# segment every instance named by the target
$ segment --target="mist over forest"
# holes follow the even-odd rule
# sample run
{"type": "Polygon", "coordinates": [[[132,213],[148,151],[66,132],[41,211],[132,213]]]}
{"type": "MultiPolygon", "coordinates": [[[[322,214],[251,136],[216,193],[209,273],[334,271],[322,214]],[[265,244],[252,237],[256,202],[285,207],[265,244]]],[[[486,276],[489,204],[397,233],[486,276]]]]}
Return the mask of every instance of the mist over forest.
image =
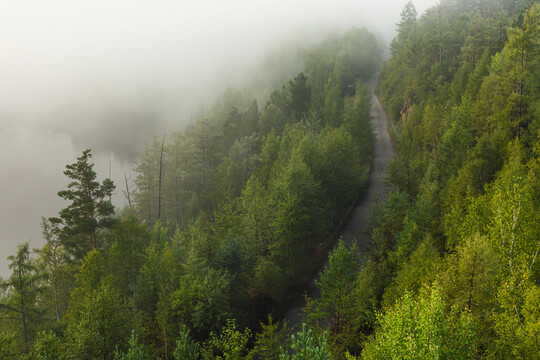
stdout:
{"type": "Polygon", "coordinates": [[[534,0],[441,0],[435,3],[383,1],[371,5],[345,0],[334,2],[199,2],[194,4],[96,1],[87,6],[59,0],[51,2],[1,3],[0,14],[9,14],[0,28],[0,155],[1,227],[0,296],[0,360],[61,359],[315,360],[436,359],[537,359],[540,352],[540,44],[540,4],[534,0]]]}
{"type": "MultiPolygon", "coordinates": [[[[6,256],[14,252],[18,243],[30,240],[35,247],[43,243],[39,222],[42,216],[51,216],[64,205],[55,194],[66,185],[62,171],[83,149],[93,148],[99,177],[107,177],[111,161],[111,175],[118,186],[115,203],[119,207],[126,202],[121,187],[125,172],[129,175],[138,155],[152,140],[152,135],[180,129],[207,110],[229,88],[249,94],[263,104],[272,90],[300,68],[297,58],[305,49],[353,26],[368,26],[388,41],[392,38],[402,3],[386,1],[377,4],[346,1],[336,3],[299,1],[287,2],[214,1],[185,4],[166,1],[155,3],[145,1],[117,2],[96,1],[85,5],[67,1],[34,1],[19,3],[7,1],[0,4],[0,48],[3,55],[0,62],[0,143],[2,148],[0,186],[3,190],[0,218],[2,256],[0,260],[0,274],[7,275],[6,256]]],[[[420,9],[426,8],[430,1],[417,4],[420,9]]]]}

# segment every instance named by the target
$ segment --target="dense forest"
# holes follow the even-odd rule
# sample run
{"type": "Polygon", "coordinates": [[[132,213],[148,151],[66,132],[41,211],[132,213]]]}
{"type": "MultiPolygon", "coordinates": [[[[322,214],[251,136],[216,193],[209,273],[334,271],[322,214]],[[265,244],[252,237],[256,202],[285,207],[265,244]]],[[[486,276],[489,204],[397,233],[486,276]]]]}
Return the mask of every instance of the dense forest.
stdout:
{"type": "Polygon", "coordinates": [[[540,179],[538,153],[540,142],[540,6],[534,1],[512,1],[496,0],[474,1],[442,1],[418,19],[411,2],[403,10],[397,36],[391,44],[391,59],[384,64],[379,81],[378,93],[395,125],[394,137],[399,150],[388,171],[388,202],[379,208],[372,232],[373,250],[369,260],[363,267],[362,292],[370,292],[376,311],[367,324],[375,332],[363,347],[362,358],[466,359],[471,358],[504,359],[538,359],[540,355],[540,268],[537,256],[540,249],[540,179]]]}
{"type": "Polygon", "coordinates": [[[135,183],[114,184],[108,179],[98,183],[89,149],[63,172],[72,182],[57,194],[69,204],[57,216],[43,219],[44,248],[32,251],[26,242],[9,259],[12,275],[0,283],[0,359],[507,359],[540,359],[540,149],[540,5],[532,0],[442,0],[419,17],[412,2],[406,4],[390,47],[391,57],[380,66],[382,50],[371,33],[359,29],[302,53],[303,71],[289,78],[269,96],[264,107],[230,89],[209,112],[179,132],[156,137],[137,162],[135,183]],[[386,175],[386,198],[373,205],[369,230],[370,252],[363,253],[335,238],[349,205],[355,202],[368,180],[375,137],[369,115],[371,95],[365,83],[379,71],[377,94],[388,112],[397,152],[386,175]],[[329,259],[316,282],[322,296],[306,300],[303,327],[290,329],[282,318],[293,296],[311,277],[327,254],[329,259]],[[124,189],[128,205],[119,211],[109,201],[115,187],[124,189]]]}
{"type": "MultiPolygon", "coordinates": [[[[100,182],[93,167],[91,150],[87,150],[63,171],[70,184],[57,194],[68,204],[56,217],[43,218],[42,225],[46,246],[33,251],[26,242],[8,260],[12,275],[0,284],[0,359],[114,359],[277,358],[283,345],[283,354],[300,346],[289,340],[288,328],[278,324],[290,302],[314,272],[334,241],[336,232],[349,205],[355,201],[369,176],[374,135],[369,113],[371,96],[365,84],[379,68],[382,50],[372,34],[360,28],[303,51],[298,60],[305,68],[272,92],[261,112],[258,103],[229,88],[205,116],[201,116],[181,131],[155,138],[136,163],[134,181],[116,185],[109,179],[100,182]],[[128,206],[116,210],[111,203],[112,192],[124,188],[128,206]]],[[[305,340],[311,339],[311,332],[305,331],[305,340]]]]}

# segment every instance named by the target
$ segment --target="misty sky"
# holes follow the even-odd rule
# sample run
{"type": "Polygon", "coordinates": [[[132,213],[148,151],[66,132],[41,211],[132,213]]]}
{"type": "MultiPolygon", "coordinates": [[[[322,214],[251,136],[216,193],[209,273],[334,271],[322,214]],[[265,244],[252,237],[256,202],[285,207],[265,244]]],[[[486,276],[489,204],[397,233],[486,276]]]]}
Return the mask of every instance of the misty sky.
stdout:
{"type": "MultiPolygon", "coordinates": [[[[0,9],[0,276],[8,275],[6,257],[14,253],[19,242],[30,240],[33,248],[43,244],[40,228],[41,217],[55,216],[65,204],[55,194],[68,183],[63,174],[66,164],[73,163],[85,148],[92,148],[99,178],[107,177],[110,161],[112,176],[118,187],[117,204],[122,203],[123,171],[129,172],[138,152],[145,147],[152,135],[181,129],[191,115],[210,103],[229,86],[239,86],[250,81],[258,65],[269,53],[294,42],[314,42],[327,31],[336,31],[362,25],[390,41],[406,0],[334,0],[330,1],[306,0],[183,0],[169,1],[103,0],[82,1],[74,0],[1,0],[0,9]]],[[[415,0],[419,15],[436,0],[415,0]]]]}

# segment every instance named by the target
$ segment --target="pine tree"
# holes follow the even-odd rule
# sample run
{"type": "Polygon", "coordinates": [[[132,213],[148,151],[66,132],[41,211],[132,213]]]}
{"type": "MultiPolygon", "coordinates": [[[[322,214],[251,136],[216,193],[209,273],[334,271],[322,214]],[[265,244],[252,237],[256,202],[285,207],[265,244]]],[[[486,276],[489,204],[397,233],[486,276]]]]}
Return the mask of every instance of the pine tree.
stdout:
{"type": "Polygon", "coordinates": [[[116,187],[110,179],[105,179],[101,184],[96,181],[96,174],[90,161],[92,155],[90,149],[84,150],[82,156],[78,158],[76,163],[66,166],[64,173],[72,181],[68,184],[68,189],[58,192],[59,197],[72,202],[69,206],[59,211],[60,218],[54,217],[48,220],[53,224],[64,224],[60,236],[62,241],[66,248],[75,259],[82,259],[90,249],[98,249],[97,234],[99,230],[110,227],[112,223],[112,216],[115,210],[109,198],[116,187]]]}

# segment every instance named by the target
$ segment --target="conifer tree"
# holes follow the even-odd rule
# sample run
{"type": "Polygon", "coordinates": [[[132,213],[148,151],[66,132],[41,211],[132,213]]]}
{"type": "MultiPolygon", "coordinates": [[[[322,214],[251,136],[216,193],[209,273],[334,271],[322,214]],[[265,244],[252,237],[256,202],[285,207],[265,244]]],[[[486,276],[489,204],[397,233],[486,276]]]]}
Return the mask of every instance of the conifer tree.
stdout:
{"type": "Polygon", "coordinates": [[[5,309],[9,319],[15,320],[20,326],[22,332],[24,352],[28,352],[28,346],[33,328],[41,314],[41,310],[38,305],[37,298],[44,290],[42,283],[44,275],[36,269],[30,256],[29,243],[27,242],[19,244],[17,253],[6,258],[10,261],[9,267],[13,272],[11,276],[5,281],[0,282],[0,289],[7,290],[9,295],[6,300],[0,303],[0,308],[5,309]]]}
{"type": "Polygon", "coordinates": [[[89,250],[98,248],[97,239],[97,232],[101,229],[110,227],[112,223],[112,216],[115,210],[109,198],[116,187],[110,179],[105,179],[101,184],[96,181],[96,173],[93,169],[94,164],[90,163],[91,151],[87,148],[74,164],[67,165],[64,173],[71,181],[68,185],[68,189],[58,192],[59,197],[72,202],[59,212],[60,217],[53,217],[48,220],[53,224],[60,224],[64,225],[61,231],[60,237],[67,250],[77,259],[82,259],[89,250]]]}
{"type": "Polygon", "coordinates": [[[398,29],[398,36],[401,41],[406,41],[410,30],[412,29],[416,21],[417,12],[413,3],[410,0],[405,6],[400,15],[402,20],[397,24],[398,26],[397,31],[398,29]]]}

